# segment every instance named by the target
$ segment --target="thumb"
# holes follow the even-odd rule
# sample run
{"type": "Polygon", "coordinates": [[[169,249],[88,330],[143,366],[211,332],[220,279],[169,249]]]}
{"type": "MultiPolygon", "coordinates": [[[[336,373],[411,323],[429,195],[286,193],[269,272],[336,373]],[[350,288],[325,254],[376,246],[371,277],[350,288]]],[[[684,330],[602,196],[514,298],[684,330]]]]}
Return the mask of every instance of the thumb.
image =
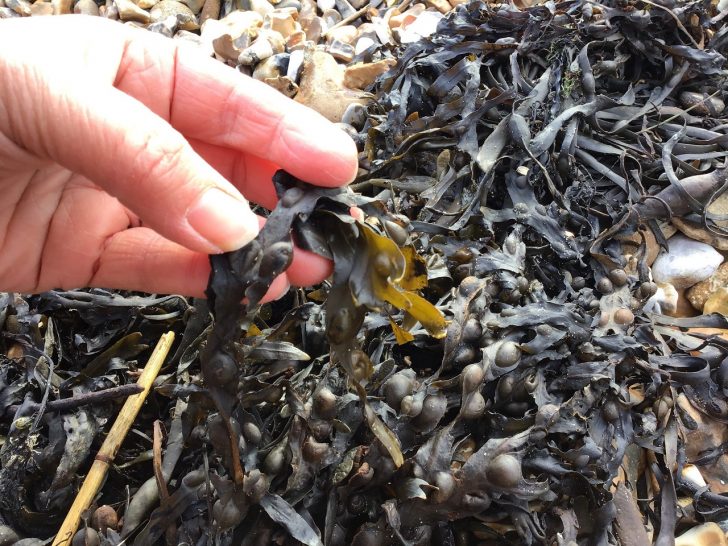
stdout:
{"type": "Polygon", "coordinates": [[[258,234],[258,222],[247,202],[237,189],[198,155],[184,137],[168,123],[137,100],[110,86],[79,85],[55,90],[45,97],[51,104],[45,104],[54,115],[34,116],[36,120],[42,119],[42,130],[38,130],[41,152],[72,171],[82,174],[106,190],[142,219],[143,223],[167,238],[198,252],[213,253],[240,248],[258,234]]]}

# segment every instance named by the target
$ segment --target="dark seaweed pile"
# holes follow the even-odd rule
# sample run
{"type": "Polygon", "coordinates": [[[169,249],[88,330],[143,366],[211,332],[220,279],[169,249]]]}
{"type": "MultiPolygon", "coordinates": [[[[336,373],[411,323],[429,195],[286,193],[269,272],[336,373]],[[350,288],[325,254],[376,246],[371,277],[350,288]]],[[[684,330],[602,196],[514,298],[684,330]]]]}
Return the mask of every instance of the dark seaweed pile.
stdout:
{"type": "Polygon", "coordinates": [[[5,441],[0,452],[0,513],[11,527],[28,536],[52,536],[116,411],[109,401],[59,408],[54,400],[129,383],[147,348],[170,328],[179,338],[150,398],[123,447],[97,504],[111,504],[125,520],[100,538],[110,544],[195,544],[420,545],[429,544],[668,545],[677,533],[699,522],[726,520],[728,497],[685,477],[685,465],[711,465],[725,454],[725,445],[687,443],[700,428],[722,427],[728,420],[728,341],[688,328],[728,328],[722,315],[675,319],[642,309],[655,290],[647,260],[649,238],[664,244],[663,227],[675,218],[689,220],[713,236],[724,236],[725,218],[706,209],[725,190],[728,123],[724,116],[727,28],[710,2],[642,1],[609,4],[574,1],[522,9],[474,1],[450,12],[433,37],[391,52],[400,62],[371,89],[377,98],[353,132],[362,152],[360,176],[349,191],[311,188],[281,172],[274,179],[281,199],[256,241],[239,251],[213,258],[207,301],[92,291],[52,292],[33,297],[3,296],[0,406],[5,441]],[[333,278],[314,290],[296,289],[274,304],[258,304],[272,280],[289,266],[294,242],[335,261],[333,278]],[[148,454],[155,419],[164,422],[167,433],[161,471],[171,490],[159,500],[148,454]],[[350,216],[352,205],[364,210],[365,222],[350,216]]]}

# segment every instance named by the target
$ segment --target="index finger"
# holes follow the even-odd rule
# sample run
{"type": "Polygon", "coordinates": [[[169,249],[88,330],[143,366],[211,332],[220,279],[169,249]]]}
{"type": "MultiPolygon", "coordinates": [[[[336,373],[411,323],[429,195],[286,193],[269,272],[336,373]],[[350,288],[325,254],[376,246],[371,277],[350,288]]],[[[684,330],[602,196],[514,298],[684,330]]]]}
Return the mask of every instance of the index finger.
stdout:
{"type": "Polygon", "coordinates": [[[351,138],[320,114],[284,96],[266,84],[248,77],[217,61],[189,52],[185,49],[178,49],[175,77],[175,83],[170,111],[170,123],[186,136],[254,155],[273,162],[301,179],[324,186],[337,186],[351,182],[357,173],[357,149],[351,138]]]}

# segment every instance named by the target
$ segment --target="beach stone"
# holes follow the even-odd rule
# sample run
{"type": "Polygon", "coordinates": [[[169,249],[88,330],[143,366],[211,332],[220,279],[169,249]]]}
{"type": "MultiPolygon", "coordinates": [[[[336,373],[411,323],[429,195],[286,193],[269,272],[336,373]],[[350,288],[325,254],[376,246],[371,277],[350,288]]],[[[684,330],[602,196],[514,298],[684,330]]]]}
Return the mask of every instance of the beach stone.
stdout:
{"type": "Polygon", "coordinates": [[[693,107],[689,113],[703,115],[714,116],[722,113],[725,108],[725,103],[718,96],[710,97],[708,93],[700,93],[689,91],[685,91],[680,94],[679,99],[682,105],[687,108],[693,107]]]}
{"type": "Polygon", "coordinates": [[[319,17],[315,17],[305,22],[301,20],[301,25],[306,35],[307,40],[317,43],[320,39],[323,33],[324,24],[322,19],[319,17]]]}
{"type": "Polygon", "coordinates": [[[200,25],[202,25],[208,20],[215,20],[219,19],[221,7],[221,0],[206,0],[200,13],[200,25]]]}
{"type": "Polygon", "coordinates": [[[292,52],[296,50],[301,50],[305,47],[306,37],[306,33],[300,30],[293,33],[286,38],[286,42],[285,46],[287,51],[292,52]]]}
{"type": "Polygon", "coordinates": [[[149,10],[150,9],[160,1],[161,0],[133,0],[134,3],[139,7],[145,10],[149,10]]]}
{"type": "Polygon", "coordinates": [[[227,34],[231,40],[235,40],[240,37],[247,31],[252,30],[256,32],[263,25],[263,17],[255,11],[234,11],[223,18],[219,20],[211,19],[206,20],[202,26],[201,31],[201,37],[205,40],[212,44],[214,40],[227,34]]]}
{"type": "Polygon", "coordinates": [[[445,17],[442,13],[435,11],[424,11],[412,23],[408,24],[400,34],[400,42],[404,44],[413,43],[430,36],[435,33],[439,22],[445,17]]]}
{"type": "Polygon", "coordinates": [[[728,317],[728,287],[721,287],[712,294],[705,303],[703,310],[704,314],[718,313],[728,317]]]}
{"type": "Polygon", "coordinates": [[[713,522],[708,522],[693,528],[675,538],[675,546],[728,546],[728,541],[725,534],[721,529],[719,525],[713,522]]]}
{"type": "Polygon", "coordinates": [[[300,28],[290,13],[285,11],[275,11],[266,15],[264,21],[264,27],[277,32],[285,39],[287,38],[300,29],[300,28]]]}
{"type": "Polygon", "coordinates": [[[50,0],[53,7],[53,14],[55,15],[68,14],[73,13],[73,0],[50,0]]]}
{"type": "Polygon", "coordinates": [[[344,112],[349,105],[355,103],[365,104],[369,100],[359,91],[344,87],[344,66],[337,63],[333,56],[326,52],[315,50],[306,52],[299,87],[295,100],[314,109],[332,122],[340,122],[344,112]]]}
{"type": "Polygon", "coordinates": [[[133,21],[143,23],[149,23],[152,21],[152,17],[150,13],[146,11],[130,0],[114,0],[114,2],[119,14],[119,18],[123,21],[133,21]]]}
{"type": "Polygon", "coordinates": [[[330,43],[334,41],[339,41],[351,45],[353,45],[357,37],[358,29],[352,25],[343,25],[343,26],[330,30],[327,34],[327,41],[330,43]]]}
{"type": "Polygon", "coordinates": [[[394,59],[385,59],[371,63],[357,63],[347,66],[345,70],[344,85],[351,88],[364,89],[371,85],[376,79],[380,75],[386,72],[397,63],[394,59]]]}
{"type": "Polygon", "coordinates": [[[446,0],[425,0],[426,6],[434,8],[442,14],[446,14],[452,9],[452,5],[446,0]]]}
{"type": "Polygon", "coordinates": [[[254,69],[252,77],[259,80],[263,81],[267,79],[278,78],[287,68],[289,58],[289,54],[276,54],[269,57],[258,64],[254,69]]]}
{"type": "Polygon", "coordinates": [[[336,5],[335,0],[317,0],[316,4],[321,11],[322,12],[326,10],[333,9],[334,9],[336,5]]]}
{"type": "Polygon", "coordinates": [[[49,2],[40,1],[36,1],[31,7],[31,16],[47,16],[54,15],[54,9],[53,5],[49,2]]]}
{"type": "Polygon", "coordinates": [[[335,0],[336,9],[340,15],[341,19],[349,17],[353,15],[357,10],[346,0],[335,0]]]}
{"type": "Polygon", "coordinates": [[[0,19],[4,19],[11,18],[20,17],[22,16],[10,8],[6,6],[2,6],[4,7],[0,7],[0,19]]]}
{"type": "Polygon", "coordinates": [[[174,16],[170,16],[163,20],[149,24],[146,28],[150,31],[163,35],[170,38],[174,36],[178,26],[178,19],[174,16]]]}
{"type": "Polygon", "coordinates": [[[303,64],[304,56],[305,54],[303,48],[295,51],[291,52],[289,59],[286,75],[292,82],[298,82],[303,64]]]}
{"type": "MultiPolygon", "coordinates": [[[[701,221],[692,221],[687,218],[672,218],[673,225],[683,233],[689,237],[705,243],[719,250],[728,250],[728,237],[715,233],[704,228],[701,221]]],[[[728,215],[728,193],[724,193],[707,206],[707,212],[714,215],[728,215]]],[[[714,221],[718,227],[724,229],[728,229],[728,221],[722,220],[714,221]]]]}
{"type": "Polygon", "coordinates": [[[32,13],[31,7],[33,6],[26,0],[5,0],[6,7],[11,9],[11,10],[19,15],[26,16],[30,16],[32,13]]]}
{"type": "Polygon", "coordinates": [[[652,265],[652,274],[655,282],[672,284],[677,289],[690,287],[714,274],[724,259],[722,255],[709,245],[699,242],[681,235],[676,235],[668,240],[668,252],[660,254],[652,265]]]}
{"type": "Polygon", "coordinates": [[[294,98],[299,89],[295,82],[286,76],[280,76],[273,78],[267,78],[263,81],[268,85],[286,96],[290,98],[294,98]]]}
{"type": "Polygon", "coordinates": [[[205,4],[205,0],[180,0],[183,4],[187,5],[194,14],[199,14],[203,8],[204,4],[205,4]]]}
{"type": "Polygon", "coordinates": [[[200,28],[197,18],[190,8],[186,5],[175,0],[161,0],[152,8],[150,13],[153,22],[161,21],[172,15],[176,16],[178,20],[180,29],[191,31],[196,30],[200,28]]]}
{"type": "Polygon", "coordinates": [[[79,14],[95,16],[99,16],[99,7],[94,0],[78,0],[74,6],[74,13],[79,14]]]}
{"type": "Polygon", "coordinates": [[[706,302],[718,289],[728,287],[728,262],[725,262],[720,265],[715,273],[711,277],[696,284],[687,290],[686,295],[691,304],[698,310],[702,311],[706,302]]]}
{"type": "Polygon", "coordinates": [[[328,52],[338,60],[347,63],[351,62],[354,56],[354,49],[352,45],[336,40],[330,44],[328,48],[328,52]]]}

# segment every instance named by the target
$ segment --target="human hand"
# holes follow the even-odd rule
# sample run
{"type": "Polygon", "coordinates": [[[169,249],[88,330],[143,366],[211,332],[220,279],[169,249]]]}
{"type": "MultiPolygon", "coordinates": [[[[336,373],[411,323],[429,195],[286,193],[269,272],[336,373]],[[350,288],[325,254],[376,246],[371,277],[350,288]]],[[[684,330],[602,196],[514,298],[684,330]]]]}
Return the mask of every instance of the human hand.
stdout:
{"type": "MultiPolygon", "coordinates": [[[[0,290],[26,292],[89,286],[202,296],[210,273],[207,254],[237,249],[256,236],[261,219],[252,214],[245,198],[271,209],[277,199],[270,179],[279,166],[302,179],[325,187],[349,183],[356,174],[356,149],[351,139],[318,114],[226,66],[172,40],[100,18],[73,15],[0,20],[0,210],[0,290]]],[[[330,274],[330,262],[297,248],[290,269],[274,283],[267,297],[282,295],[289,285],[314,285],[330,274]]]]}

